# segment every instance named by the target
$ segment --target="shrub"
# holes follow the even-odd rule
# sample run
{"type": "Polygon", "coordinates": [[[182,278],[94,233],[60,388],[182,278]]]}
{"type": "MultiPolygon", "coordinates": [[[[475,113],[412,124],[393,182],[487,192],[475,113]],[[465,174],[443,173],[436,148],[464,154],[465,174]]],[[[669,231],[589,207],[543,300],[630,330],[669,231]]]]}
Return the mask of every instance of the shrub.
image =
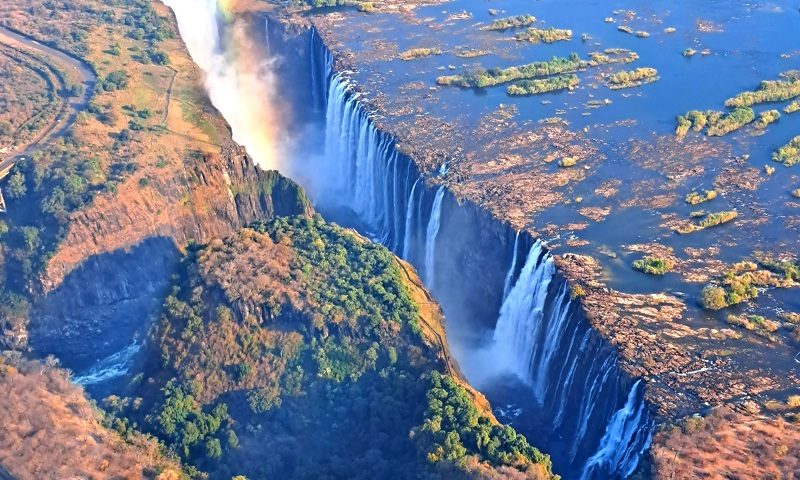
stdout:
{"type": "Polygon", "coordinates": [[[770,80],[762,81],[758,88],[754,91],[749,91],[743,92],[726,101],[725,105],[729,107],[747,107],[763,103],[784,101],[795,97],[800,96],[800,79],[793,78],[782,80],[770,80]]]}
{"type": "Polygon", "coordinates": [[[726,291],[722,287],[714,286],[706,286],[701,293],[701,304],[705,309],[714,310],[719,310],[728,306],[726,299],[726,291]]]}
{"type": "Polygon", "coordinates": [[[780,162],[787,166],[791,166],[800,163],[800,135],[795,137],[787,144],[781,147],[773,153],[772,158],[775,162],[780,162]]]}
{"type": "Polygon", "coordinates": [[[711,227],[717,226],[731,221],[738,217],[738,213],[735,211],[722,211],[720,212],[710,213],[697,224],[689,223],[676,228],[675,230],[680,234],[686,234],[702,230],[711,227]]]}
{"type": "Polygon", "coordinates": [[[570,167],[575,166],[577,162],[577,158],[575,157],[563,157],[559,162],[559,166],[563,168],[566,168],[570,167]]]}
{"type": "Polygon", "coordinates": [[[400,53],[399,58],[403,60],[411,60],[425,57],[433,55],[441,55],[442,53],[441,49],[437,48],[413,48],[400,53]]]}
{"type": "Polygon", "coordinates": [[[666,258],[651,257],[650,256],[637,260],[633,262],[633,268],[635,269],[651,275],[663,275],[674,268],[674,262],[670,259],[666,258]]]}
{"type": "Polygon", "coordinates": [[[759,113],[759,118],[754,122],[754,127],[758,129],[764,129],[770,124],[775,122],[780,119],[780,111],[773,109],[759,113]]]}
{"type": "Polygon", "coordinates": [[[707,132],[709,136],[723,136],[740,128],[745,125],[749,124],[755,120],[755,113],[751,107],[736,107],[734,110],[723,116],[717,121],[710,125],[707,132]]]}
{"type": "Polygon", "coordinates": [[[694,191],[688,194],[685,199],[686,203],[693,205],[697,205],[711,200],[717,197],[717,192],[714,190],[707,190],[702,195],[699,193],[694,191]]]}
{"type": "Polygon", "coordinates": [[[525,80],[509,86],[507,90],[507,95],[518,96],[522,96],[533,95],[561,90],[575,88],[579,83],[578,75],[572,75],[560,75],[543,79],[525,80]]]}
{"type": "Polygon", "coordinates": [[[525,41],[533,43],[553,43],[559,41],[566,41],[571,40],[573,34],[571,30],[567,29],[547,28],[548,29],[529,28],[528,29],[515,35],[515,39],[518,41],[525,41]]]}
{"type": "Polygon", "coordinates": [[[520,15],[516,16],[494,20],[490,25],[483,27],[483,30],[496,31],[504,31],[510,29],[524,27],[532,24],[536,22],[536,18],[531,15],[520,15]]]}
{"type": "Polygon", "coordinates": [[[647,67],[644,67],[629,71],[622,71],[612,74],[608,78],[610,88],[617,89],[628,88],[655,81],[658,79],[658,73],[656,69],[647,67]]]}

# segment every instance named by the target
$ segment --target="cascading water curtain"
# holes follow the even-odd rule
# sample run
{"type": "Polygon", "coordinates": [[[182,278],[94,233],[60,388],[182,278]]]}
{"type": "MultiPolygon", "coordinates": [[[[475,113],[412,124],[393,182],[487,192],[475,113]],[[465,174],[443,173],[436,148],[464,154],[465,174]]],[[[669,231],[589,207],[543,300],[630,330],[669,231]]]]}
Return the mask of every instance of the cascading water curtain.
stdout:
{"type": "Polygon", "coordinates": [[[619,396],[621,373],[617,366],[617,354],[610,348],[600,349],[600,342],[591,342],[592,330],[588,324],[572,317],[571,299],[566,281],[556,282],[556,271],[552,257],[540,241],[534,242],[520,271],[516,272],[519,237],[516,237],[513,258],[504,284],[514,284],[507,292],[501,308],[493,340],[493,360],[528,384],[536,401],[553,417],[552,428],[562,433],[567,430],[572,432],[571,458],[575,461],[579,453],[591,448],[594,436],[587,435],[590,428],[606,428],[595,449],[582,468],[582,479],[628,476],[636,468],[640,456],[649,445],[653,425],[644,398],[644,387],[640,380],[631,387],[622,405],[617,408],[615,400],[619,396]],[[573,424],[565,421],[565,413],[569,407],[576,413],[573,424]],[[583,372],[583,382],[576,375],[577,370],[583,372]],[[578,403],[570,403],[571,399],[581,399],[578,403]],[[606,408],[597,406],[611,403],[606,408]]]}
{"type": "MultiPolygon", "coordinates": [[[[493,338],[493,360],[528,384],[543,413],[552,416],[552,430],[572,440],[572,462],[585,479],[626,476],[636,467],[639,457],[649,443],[652,425],[644,399],[644,386],[638,382],[631,388],[628,379],[618,368],[616,352],[599,339],[585,320],[575,316],[568,284],[557,280],[553,258],[539,240],[533,243],[519,272],[522,238],[517,232],[511,265],[504,279],[502,304],[493,338]]],[[[311,47],[321,52],[322,60],[312,57],[311,66],[320,95],[314,102],[325,106],[325,153],[313,176],[326,182],[319,190],[328,204],[346,208],[354,212],[373,237],[420,269],[426,285],[436,291],[437,246],[447,192],[443,185],[428,193],[425,183],[407,158],[397,152],[394,141],[376,128],[345,75],[333,71],[333,59],[314,32],[311,47]]]]}

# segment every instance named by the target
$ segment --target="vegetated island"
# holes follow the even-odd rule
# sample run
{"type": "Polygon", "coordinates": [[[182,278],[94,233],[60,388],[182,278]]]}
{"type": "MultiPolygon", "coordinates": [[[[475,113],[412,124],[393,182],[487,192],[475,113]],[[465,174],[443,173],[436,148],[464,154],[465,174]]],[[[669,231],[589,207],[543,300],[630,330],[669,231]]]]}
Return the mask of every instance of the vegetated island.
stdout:
{"type": "Polygon", "coordinates": [[[633,70],[617,72],[608,76],[609,87],[613,90],[634,87],[659,80],[658,71],[654,68],[642,67],[633,70]]]}
{"type": "Polygon", "coordinates": [[[602,53],[596,53],[590,54],[590,60],[581,59],[577,53],[572,53],[566,57],[554,57],[550,60],[533,62],[525,65],[502,68],[481,69],[459,75],[441,76],[436,79],[437,85],[456,86],[468,88],[482,88],[491,87],[519,80],[529,80],[538,78],[577,72],[584,69],[612,63],[629,63],[636,60],[639,56],[634,52],[622,49],[608,49],[602,53]]]}
{"type": "Polygon", "coordinates": [[[566,29],[560,29],[551,27],[546,29],[534,28],[529,28],[522,32],[517,33],[514,38],[518,41],[523,41],[533,43],[554,43],[560,41],[568,41],[572,39],[572,30],[566,29]]]}
{"type": "Polygon", "coordinates": [[[507,89],[507,94],[513,96],[522,96],[535,95],[550,92],[573,89],[579,85],[579,80],[576,74],[570,75],[559,75],[542,79],[524,80],[511,85],[507,89]]]}
{"type": "Polygon", "coordinates": [[[495,20],[487,26],[482,27],[482,30],[495,31],[502,31],[529,26],[536,22],[536,18],[531,15],[519,15],[511,17],[503,18],[495,20]]]}

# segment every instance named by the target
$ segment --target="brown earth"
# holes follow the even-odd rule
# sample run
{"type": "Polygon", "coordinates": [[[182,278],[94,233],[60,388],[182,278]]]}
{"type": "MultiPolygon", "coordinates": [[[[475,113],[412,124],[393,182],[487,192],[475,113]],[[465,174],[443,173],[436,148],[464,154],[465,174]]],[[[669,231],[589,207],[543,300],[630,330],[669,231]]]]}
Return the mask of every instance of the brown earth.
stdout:
{"type": "Polygon", "coordinates": [[[157,442],[137,434],[122,439],[119,433],[102,426],[100,413],[88,402],[81,388],[69,382],[69,373],[50,365],[20,359],[12,355],[0,356],[0,388],[4,394],[0,396],[0,473],[4,468],[11,477],[20,479],[113,478],[175,480],[185,478],[177,462],[163,457],[157,442]]]}

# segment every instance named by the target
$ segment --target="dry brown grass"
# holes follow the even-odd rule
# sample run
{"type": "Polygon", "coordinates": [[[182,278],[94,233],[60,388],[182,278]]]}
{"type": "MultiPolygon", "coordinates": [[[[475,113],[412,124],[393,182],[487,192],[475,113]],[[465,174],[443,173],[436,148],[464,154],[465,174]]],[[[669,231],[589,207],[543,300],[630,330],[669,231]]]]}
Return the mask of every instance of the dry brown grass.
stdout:
{"type": "Polygon", "coordinates": [[[168,480],[182,478],[174,464],[162,457],[155,443],[140,437],[131,437],[128,444],[118,434],[101,426],[97,412],[89,403],[80,388],[69,382],[66,372],[37,362],[0,357],[0,432],[0,464],[16,479],[67,479],[71,478],[94,479],[151,479],[168,480]]]}
{"type": "Polygon", "coordinates": [[[654,478],[661,480],[702,479],[800,479],[800,425],[777,418],[754,417],[734,412],[723,406],[704,418],[689,418],[680,426],[659,433],[655,436],[652,450],[654,463],[654,478]]]}

